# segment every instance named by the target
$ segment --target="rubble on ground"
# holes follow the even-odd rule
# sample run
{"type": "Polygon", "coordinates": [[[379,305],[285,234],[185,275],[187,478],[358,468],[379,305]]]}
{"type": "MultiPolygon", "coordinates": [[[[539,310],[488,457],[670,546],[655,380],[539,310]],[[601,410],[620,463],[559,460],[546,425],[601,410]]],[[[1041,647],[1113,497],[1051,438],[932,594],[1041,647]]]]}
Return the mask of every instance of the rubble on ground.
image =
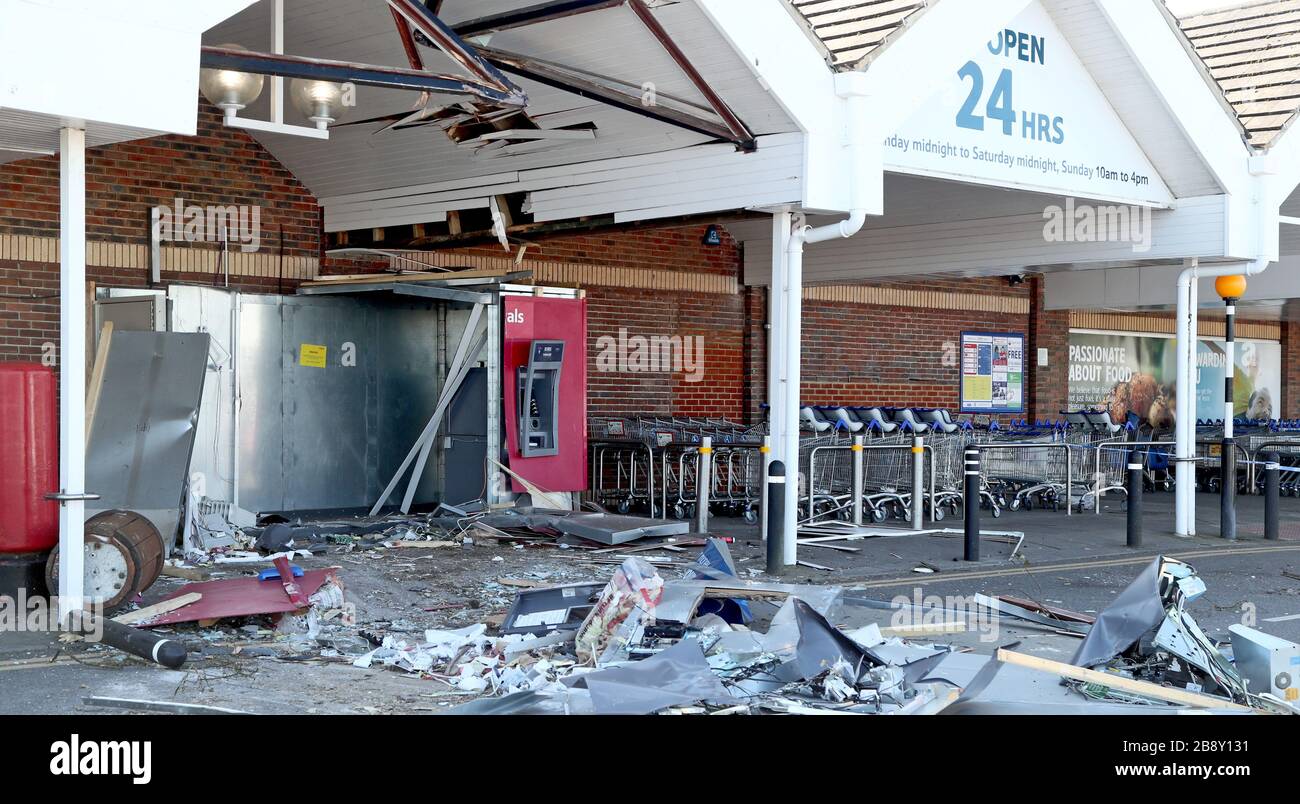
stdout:
{"type": "MultiPolygon", "coordinates": [[[[942,641],[942,635],[964,627],[942,615],[908,630],[869,626],[846,632],[835,625],[848,606],[863,605],[838,586],[765,582],[739,570],[724,539],[668,536],[651,529],[627,545],[616,540],[637,530],[621,517],[522,509],[468,512],[443,509],[431,514],[232,528],[227,541],[173,570],[248,574],[187,583],[163,601],[198,598],[138,623],[142,627],[185,629],[212,645],[252,638],[269,647],[241,646],[246,656],[335,663],[405,675],[439,685],[452,699],[441,711],[493,714],[557,713],[858,714],[1009,713],[1150,714],[1300,711],[1284,691],[1253,688],[1227,646],[1212,643],[1186,609],[1206,586],[1188,564],[1158,556],[1107,609],[1094,616],[1013,597],[975,597],[991,615],[1080,641],[1070,664],[1019,653],[1014,645],[986,654],[942,641]],[[484,580],[464,592],[468,603],[425,608],[432,618],[354,619],[343,580],[347,562],[410,567],[487,544],[511,552],[535,550],[582,560],[570,571],[546,565],[484,580]],[[291,562],[305,555],[335,561],[339,566],[304,571],[291,562]],[[242,606],[217,605],[231,589],[244,590],[242,606]],[[754,604],[762,601],[766,617],[755,616],[754,604]]],[[[1247,647],[1268,636],[1240,635],[1247,647]]]]}

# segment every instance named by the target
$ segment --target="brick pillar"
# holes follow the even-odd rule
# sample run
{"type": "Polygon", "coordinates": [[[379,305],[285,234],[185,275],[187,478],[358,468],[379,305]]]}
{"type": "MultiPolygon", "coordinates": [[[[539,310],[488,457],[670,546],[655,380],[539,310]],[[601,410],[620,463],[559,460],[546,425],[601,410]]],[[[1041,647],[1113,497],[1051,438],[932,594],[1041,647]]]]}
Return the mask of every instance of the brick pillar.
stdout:
{"type": "Polygon", "coordinates": [[[745,311],[743,353],[744,413],[748,424],[754,425],[764,420],[764,412],[761,406],[767,402],[767,340],[768,290],[762,287],[743,287],[745,311]]]}
{"type": "Polygon", "coordinates": [[[1284,319],[1281,324],[1282,380],[1281,399],[1278,406],[1278,415],[1283,418],[1290,419],[1300,418],[1300,322],[1292,320],[1284,319]]]}
{"type": "Polygon", "coordinates": [[[1031,302],[1026,360],[1030,374],[1028,407],[1029,417],[1036,419],[1048,419],[1059,418],[1059,412],[1067,406],[1069,343],[1069,310],[1045,310],[1045,280],[1041,274],[1031,277],[1031,302]],[[1038,366],[1039,349],[1048,349],[1048,367],[1038,366]]]}

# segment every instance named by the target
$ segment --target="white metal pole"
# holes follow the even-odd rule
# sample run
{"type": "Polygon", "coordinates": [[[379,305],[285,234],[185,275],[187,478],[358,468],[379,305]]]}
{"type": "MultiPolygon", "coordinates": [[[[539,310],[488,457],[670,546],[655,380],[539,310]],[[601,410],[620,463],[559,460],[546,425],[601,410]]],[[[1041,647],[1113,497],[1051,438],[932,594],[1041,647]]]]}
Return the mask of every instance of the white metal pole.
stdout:
{"type": "Polygon", "coordinates": [[[800,460],[799,439],[799,422],[801,399],[801,311],[803,251],[806,227],[800,222],[789,238],[786,263],[785,313],[782,354],[784,394],[781,408],[775,417],[782,429],[778,439],[782,444],[782,459],[785,463],[787,481],[784,488],[784,562],[787,567],[797,565],[797,537],[800,460]]]}
{"type": "MultiPolygon", "coordinates": [[[[1195,491],[1196,467],[1196,401],[1198,370],[1196,365],[1199,330],[1199,260],[1193,260],[1189,297],[1189,307],[1187,323],[1187,353],[1184,364],[1187,372],[1186,414],[1184,419],[1186,454],[1189,459],[1188,468],[1192,471],[1186,472],[1185,513],[1188,536],[1196,536],[1196,495],[1195,491]]],[[[1176,404],[1176,408],[1184,407],[1176,404]]]]}
{"type": "MultiPolygon", "coordinates": [[[[773,214],[771,273],[769,288],[769,301],[767,344],[768,354],[767,358],[768,450],[764,453],[762,471],[765,484],[771,462],[784,459],[784,442],[780,435],[782,431],[780,416],[785,407],[784,382],[784,324],[786,313],[785,293],[787,248],[790,239],[792,215],[787,209],[773,214]]],[[[768,539],[769,522],[766,497],[764,498],[762,519],[763,539],[768,539]]],[[[791,471],[787,462],[787,475],[791,471]]]]}
{"type": "MultiPolygon", "coordinates": [[[[1191,387],[1194,358],[1189,358],[1189,325],[1194,315],[1192,300],[1196,283],[1195,271],[1197,259],[1185,260],[1185,268],[1179,278],[1177,290],[1176,327],[1176,394],[1175,419],[1176,462],[1175,491],[1175,529],[1178,536],[1188,536],[1193,532],[1189,524],[1188,501],[1194,494],[1194,465],[1190,460],[1193,451],[1188,439],[1188,422],[1194,418],[1194,391],[1191,387]]],[[[1194,347],[1191,352],[1194,357],[1194,347]]]]}
{"type": "MultiPolygon", "coordinates": [[[[284,0],[274,0],[272,12],[272,52],[276,54],[284,54],[284,0]]],[[[275,124],[283,124],[284,98],[284,79],[279,76],[273,76],[271,82],[270,105],[271,122],[275,124]]]]}
{"type": "Polygon", "coordinates": [[[764,467],[764,477],[772,460],[784,460],[783,444],[777,436],[776,411],[783,410],[784,388],[783,376],[784,328],[785,313],[786,259],[792,223],[792,214],[786,210],[773,214],[771,269],[771,279],[769,285],[769,327],[767,335],[768,361],[767,391],[769,434],[772,438],[771,450],[766,456],[764,467]]]}
{"type": "Polygon", "coordinates": [[[84,608],[84,502],[80,497],[85,491],[85,305],[85,133],[83,129],[65,127],[60,130],[60,492],[72,498],[61,500],[59,511],[59,610],[61,622],[67,622],[68,613],[84,608]]]}

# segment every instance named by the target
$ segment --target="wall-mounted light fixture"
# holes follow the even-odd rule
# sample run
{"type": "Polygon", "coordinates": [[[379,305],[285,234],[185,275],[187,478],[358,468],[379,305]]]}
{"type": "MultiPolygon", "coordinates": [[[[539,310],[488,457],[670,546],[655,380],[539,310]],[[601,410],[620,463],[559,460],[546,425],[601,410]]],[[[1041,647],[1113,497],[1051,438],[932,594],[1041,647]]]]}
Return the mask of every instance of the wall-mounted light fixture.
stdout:
{"type": "Polygon", "coordinates": [[[340,118],[345,108],[343,85],[321,80],[294,79],[290,82],[289,91],[290,99],[296,109],[315,124],[318,129],[326,129],[340,118]]]}
{"type": "MultiPolygon", "coordinates": [[[[238,112],[257,100],[263,90],[265,77],[259,74],[249,73],[223,69],[200,69],[200,90],[207,100],[222,110],[228,120],[237,116],[238,112]]],[[[237,50],[247,50],[240,45],[228,44],[221,47],[237,50]]]]}

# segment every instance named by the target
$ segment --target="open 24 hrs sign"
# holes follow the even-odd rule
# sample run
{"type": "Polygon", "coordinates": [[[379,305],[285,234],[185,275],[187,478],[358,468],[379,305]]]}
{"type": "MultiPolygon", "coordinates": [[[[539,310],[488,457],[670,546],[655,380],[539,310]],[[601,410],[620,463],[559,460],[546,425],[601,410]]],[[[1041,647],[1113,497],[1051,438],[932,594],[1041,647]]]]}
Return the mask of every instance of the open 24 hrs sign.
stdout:
{"type": "Polygon", "coordinates": [[[945,57],[954,61],[950,80],[941,90],[922,102],[914,114],[885,140],[885,165],[891,171],[1116,202],[1163,206],[1173,202],[1170,192],[1051,17],[1039,3],[1032,3],[1011,22],[993,31],[973,31],[968,49],[945,57]]]}

